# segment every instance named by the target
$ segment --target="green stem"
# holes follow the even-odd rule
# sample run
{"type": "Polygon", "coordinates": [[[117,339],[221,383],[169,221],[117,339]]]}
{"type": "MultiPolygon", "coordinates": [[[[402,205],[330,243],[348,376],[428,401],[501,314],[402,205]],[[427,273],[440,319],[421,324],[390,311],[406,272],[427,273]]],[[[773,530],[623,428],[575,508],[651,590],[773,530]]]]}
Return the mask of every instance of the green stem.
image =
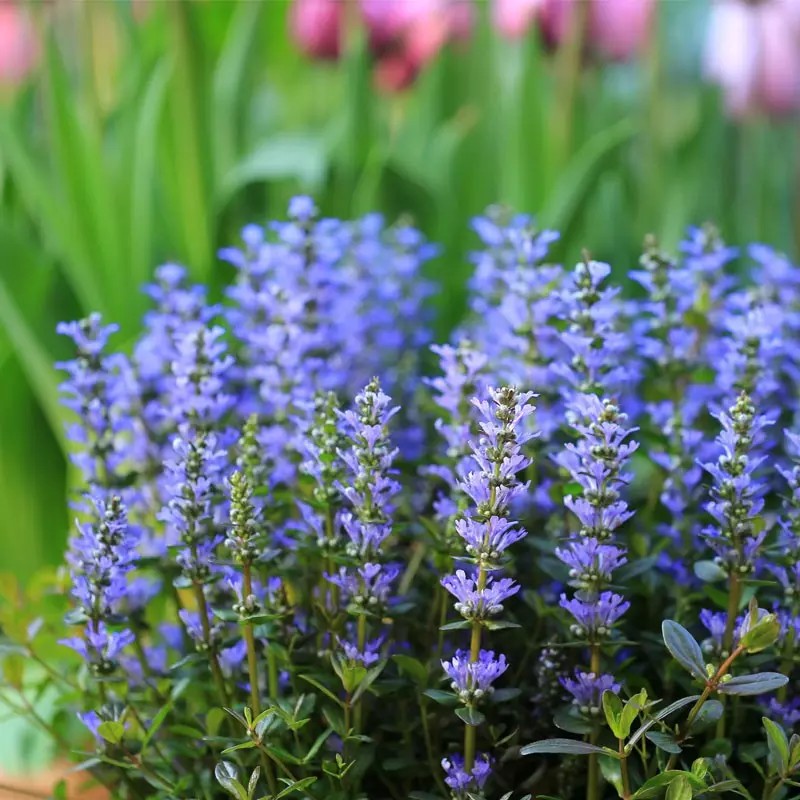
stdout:
{"type": "MultiPolygon", "coordinates": [[[[598,757],[596,753],[591,753],[589,757],[587,781],[587,789],[586,796],[587,800],[599,800],[600,794],[600,774],[598,757]]],[[[599,675],[601,663],[600,660],[601,655],[599,643],[593,641],[590,646],[590,672],[599,675]]],[[[598,734],[599,733],[597,723],[592,728],[590,739],[590,744],[597,744],[598,734]]]]}
{"type": "Polygon", "coordinates": [[[193,586],[202,628],[204,641],[207,651],[210,667],[222,705],[226,707],[230,706],[230,701],[225,684],[225,680],[213,645],[210,624],[208,618],[208,608],[202,585],[196,581],[193,586]]]}
{"type": "MultiPolygon", "coordinates": [[[[692,725],[703,706],[710,696],[717,688],[722,679],[728,672],[734,661],[746,650],[739,645],[719,667],[712,677],[708,680],[702,693],[690,711],[685,722],[680,728],[676,737],[676,743],[681,744],[688,738],[692,725]]],[[[677,754],[673,754],[669,759],[666,770],[673,769],[677,761],[677,754]]]]}
{"type": "MultiPolygon", "coordinates": [[[[737,615],[741,598],[741,582],[737,573],[733,572],[730,577],[726,625],[725,632],[723,636],[723,650],[730,653],[732,648],[737,615]]],[[[724,738],[726,723],[724,711],[717,724],[716,731],[717,738],[724,738]]]]}
{"type": "MultiPolygon", "coordinates": [[[[254,716],[258,716],[260,709],[259,684],[256,648],[252,622],[247,619],[244,623],[244,635],[247,651],[248,672],[250,687],[250,697],[251,709],[254,716]]],[[[243,565],[243,597],[244,601],[252,595],[252,582],[251,565],[248,561],[243,565]]]]}
{"type": "MultiPolygon", "coordinates": [[[[464,765],[467,773],[471,774],[474,766],[476,749],[476,740],[477,730],[474,725],[466,725],[464,739],[464,765]]],[[[470,663],[476,663],[479,659],[481,643],[482,626],[479,621],[473,620],[472,624],[470,650],[470,663]]],[[[485,589],[487,578],[486,567],[480,565],[477,580],[477,592],[481,592],[485,589]]]]}
{"type": "MultiPolygon", "coordinates": [[[[362,614],[358,616],[357,625],[357,644],[359,653],[363,653],[366,647],[367,629],[367,617],[362,614]]],[[[360,735],[362,728],[363,716],[362,703],[363,693],[355,706],[355,732],[360,735]]]]}
{"type": "Polygon", "coordinates": [[[624,739],[618,739],[618,750],[620,757],[620,764],[622,784],[622,796],[623,800],[630,800],[631,796],[630,783],[628,769],[627,756],[625,752],[625,746],[624,739]]]}
{"type": "Polygon", "coordinates": [[[779,776],[774,776],[766,781],[762,795],[762,800],[771,800],[772,797],[779,792],[786,780],[786,778],[782,777],[777,780],[775,779],[779,776]]]}
{"type": "Polygon", "coordinates": [[[427,758],[430,771],[433,776],[438,788],[444,796],[448,796],[449,792],[441,776],[441,770],[435,759],[425,701],[422,694],[417,693],[417,697],[423,733],[423,737],[426,749],[427,758]]]}
{"type": "Polygon", "coordinates": [[[551,176],[550,188],[568,160],[572,145],[575,111],[589,7],[588,0],[579,0],[575,4],[567,36],[559,49],[556,68],[559,101],[553,122],[553,172],[551,176]]]}

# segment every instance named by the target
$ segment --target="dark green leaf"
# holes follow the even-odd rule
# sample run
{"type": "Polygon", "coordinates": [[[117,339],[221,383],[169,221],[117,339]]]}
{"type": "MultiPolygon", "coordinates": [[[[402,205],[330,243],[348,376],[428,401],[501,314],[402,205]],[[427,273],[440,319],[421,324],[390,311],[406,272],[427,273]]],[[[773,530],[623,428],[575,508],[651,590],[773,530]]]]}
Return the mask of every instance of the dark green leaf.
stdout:
{"type": "Polygon", "coordinates": [[[694,732],[700,731],[717,722],[722,716],[724,712],[724,706],[719,700],[712,699],[706,701],[703,705],[692,723],[690,730],[694,732]]]}
{"type": "Polygon", "coordinates": [[[442,705],[451,706],[457,705],[459,701],[456,695],[451,692],[435,689],[427,689],[423,694],[427,697],[442,705]]]}
{"type": "Polygon", "coordinates": [[[423,686],[427,683],[428,677],[428,671],[424,664],[418,660],[406,655],[396,654],[391,657],[397,663],[401,670],[405,673],[416,683],[423,686]]]}
{"type": "Polygon", "coordinates": [[[484,714],[473,707],[467,706],[455,710],[455,714],[466,724],[472,726],[477,726],[483,723],[486,719],[484,714]]]}
{"type": "Polygon", "coordinates": [[[635,732],[625,748],[629,751],[642,736],[656,723],[664,719],[672,713],[682,708],[699,700],[700,695],[693,695],[695,696],[686,697],[676,701],[659,711],[655,716],[650,719],[635,732]]]}
{"type": "Polygon", "coordinates": [[[316,777],[310,776],[292,783],[289,785],[275,796],[275,800],[277,800],[290,794],[296,792],[301,791],[314,783],[317,779],[316,777]]]}
{"type": "Polygon", "coordinates": [[[665,732],[655,731],[647,731],[646,738],[654,744],[658,748],[671,754],[678,754],[683,751],[673,735],[665,732]]]}
{"type": "Polygon", "coordinates": [[[705,783],[700,779],[689,772],[678,770],[668,770],[647,780],[632,796],[632,800],[648,800],[661,796],[665,788],[678,778],[683,777],[687,780],[692,788],[697,790],[701,790],[705,789],[705,783]]]}
{"type": "Polygon", "coordinates": [[[520,750],[521,755],[544,754],[563,754],[586,755],[595,753],[608,755],[615,758],[619,758],[618,754],[612,750],[577,740],[556,738],[536,742],[523,746],[520,750]]]}
{"type": "Polygon", "coordinates": [[[662,625],[662,634],[666,646],[675,659],[697,679],[706,680],[706,671],[701,648],[688,631],[678,623],[672,620],[665,620],[662,625]]]}
{"type": "Polygon", "coordinates": [[[780,673],[770,672],[764,672],[747,675],[737,676],[719,686],[719,691],[724,694],[745,696],[756,695],[776,690],[788,683],[788,678],[780,673]]]}

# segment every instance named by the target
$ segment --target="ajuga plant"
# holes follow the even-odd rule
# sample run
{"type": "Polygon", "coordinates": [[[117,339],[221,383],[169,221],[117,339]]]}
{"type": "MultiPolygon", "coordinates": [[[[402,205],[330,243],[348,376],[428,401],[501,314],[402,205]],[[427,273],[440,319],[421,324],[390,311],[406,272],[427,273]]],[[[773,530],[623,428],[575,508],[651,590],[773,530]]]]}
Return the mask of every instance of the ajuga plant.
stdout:
{"type": "Polygon", "coordinates": [[[494,208],[474,223],[479,237],[467,316],[450,341],[432,344],[428,330],[434,249],[407,223],[387,227],[377,215],[351,222],[320,218],[310,198],[295,198],[286,221],[244,228],[241,245],[220,254],[232,267],[232,282],[216,304],[174,264],[158,268],[141,334],[128,350],[117,348],[117,329],[95,316],[58,327],[72,343],[73,356],[58,364],[73,450],[75,527],[62,571],[31,586],[27,595],[2,593],[2,703],[43,730],[114,798],[461,800],[712,798],[728,794],[771,800],[798,797],[800,778],[800,444],[797,411],[800,394],[800,271],[764,245],[735,251],[709,226],[690,230],[676,255],[649,239],[631,280],[587,254],[572,268],[547,262],[554,233],[536,230],[531,219],[494,208]]]}

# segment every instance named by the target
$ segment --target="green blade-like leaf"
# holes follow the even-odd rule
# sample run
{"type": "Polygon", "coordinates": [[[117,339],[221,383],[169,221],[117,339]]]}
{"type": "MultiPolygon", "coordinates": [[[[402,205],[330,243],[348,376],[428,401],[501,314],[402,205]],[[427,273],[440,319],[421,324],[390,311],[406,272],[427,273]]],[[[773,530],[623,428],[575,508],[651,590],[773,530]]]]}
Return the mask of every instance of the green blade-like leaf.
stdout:
{"type": "Polygon", "coordinates": [[[572,754],[579,755],[602,754],[617,758],[621,757],[615,751],[577,740],[557,738],[535,742],[524,746],[520,750],[521,755],[544,754],[572,754]]]}

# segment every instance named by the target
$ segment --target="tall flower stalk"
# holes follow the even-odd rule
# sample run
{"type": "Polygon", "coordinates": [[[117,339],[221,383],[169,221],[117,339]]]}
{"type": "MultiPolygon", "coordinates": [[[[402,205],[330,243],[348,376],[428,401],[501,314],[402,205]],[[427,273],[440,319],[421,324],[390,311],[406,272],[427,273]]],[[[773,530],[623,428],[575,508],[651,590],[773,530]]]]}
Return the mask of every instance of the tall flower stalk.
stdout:
{"type": "Polygon", "coordinates": [[[743,581],[757,571],[758,559],[767,531],[759,526],[758,521],[764,505],[765,484],[755,474],[765,458],[758,455],[759,447],[763,444],[764,430],[772,422],[757,412],[747,393],[742,392],[727,413],[721,412],[716,416],[723,428],[716,440],[720,453],[717,461],[702,465],[715,481],[710,489],[711,499],[705,508],[715,522],[703,530],[703,537],[713,553],[715,566],[726,576],[728,583],[728,603],[726,624],[723,640],[723,649],[730,651],[743,588],[743,581]]]}
{"type": "Polygon", "coordinates": [[[72,579],[72,594],[77,606],[69,615],[68,621],[83,626],[83,636],[66,639],[63,643],[79,653],[84,659],[92,677],[98,680],[97,684],[102,702],[106,701],[106,690],[103,680],[118,669],[123,650],[133,644],[135,637],[133,631],[123,626],[125,619],[121,613],[127,595],[129,575],[137,562],[135,529],[129,528],[125,506],[117,495],[106,497],[90,497],[94,520],[89,523],[77,523],[78,533],[71,541],[67,557],[72,579]]]}
{"type": "Polygon", "coordinates": [[[463,541],[469,570],[460,569],[442,579],[442,584],[456,599],[455,608],[466,621],[470,630],[470,649],[457,651],[454,658],[442,664],[463,707],[460,717],[465,721],[463,760],[448,760],[445,766],[448,785],[457,787],[459,792],[469,791],[480,792],[486,777],[487,756],[476,754],[477,728],[484,718],[476,708],[492,688],[493,681],[507,669],[505,656],[482,648],[482,630],[503,627],[496,619],[507,599],[517,593],[520,587],[512,579],[498,577],[504,565],[504,553],[511,545],[524,537],[527,531],[511,518],[511,506],[528,488],[516,478],[530,463],[520,450],[532,434],[525,432],[524,420],[534,412],[532,392],[520,392],[512,386],[489,390],[489,400],[477,399],[473,401],[480,415],[480,438],[472,445],[474,469],[463,477],[459,487],[472,502],[468,514],[456,521],[456,531],[463,541]],[[463,774],[470,778],[464,786],[463,774]]]}
{"type": "MultiPolygon", "coordinates": [[[[613,573],[627,562],[626,549],[618,541],[618,530],[633,514],[620,492],[631,478],[623,469],[639,445],[626,440],[634,430],[626,427],[626,417],[612,401],[590,395],[577,395],[569,407],[569,420],[580,437],[577,443],[569,443],[556,460],[580,488],[580,495],[565,497],[564,503],[578,521],[578,528],[563,547],[556,549],[556,555],[569,569],[569,584],[576,589],[571,599],[566,593],[561,594],[560,605],[572,616],[571,635],[589,648],[588,671],[576,671],[575,677],[562,680],[562,685],[572,696],[574,705],[590,724],[592,741],[596,740],[602,707],[602,696],[605,691],[618,692],[621,686],[612,675],[603,672],[602,650],[612,638],[614,626],[630,607],[630,603],[611,588],[614,584],[613,573]]],[[[599,797],[598,761],[594,755],[590,757],[587,790],[589,800],[599,797]]]]}
{"type": "MultiPolygon", "coordinates": [[[[388,425],[400,408],[391,405],[391,398],[381,390],[380,383],[375,377],[355,399],[355,408],[340,413],[349,446],[338,452],[346,467],[339,486],[349,507],[341,513],[340,518],[345,537],[345,553],[352,565],[340,567],[337,572],[327,574],[327,578],[339,591],[339,601],[349,615],[355,618],[355,642],[347,632],[339,637],[334,663],[341,676],[358,668],[374,666],[379,659],[378,651],[382,642],[380,623],[392,597],[400,566],[387,560],[386,541],[392,534],[394,499],[400,490],[393,465],[397,450],[391,444],[388,425]]],[[[361,728],[363,704],[359,700],[355,709],[355,726],[357,733],[361,728]]],[[[343,681],[348,692],[348,709],[352,690],[348,678],[344,676],[343,681]]]]}

